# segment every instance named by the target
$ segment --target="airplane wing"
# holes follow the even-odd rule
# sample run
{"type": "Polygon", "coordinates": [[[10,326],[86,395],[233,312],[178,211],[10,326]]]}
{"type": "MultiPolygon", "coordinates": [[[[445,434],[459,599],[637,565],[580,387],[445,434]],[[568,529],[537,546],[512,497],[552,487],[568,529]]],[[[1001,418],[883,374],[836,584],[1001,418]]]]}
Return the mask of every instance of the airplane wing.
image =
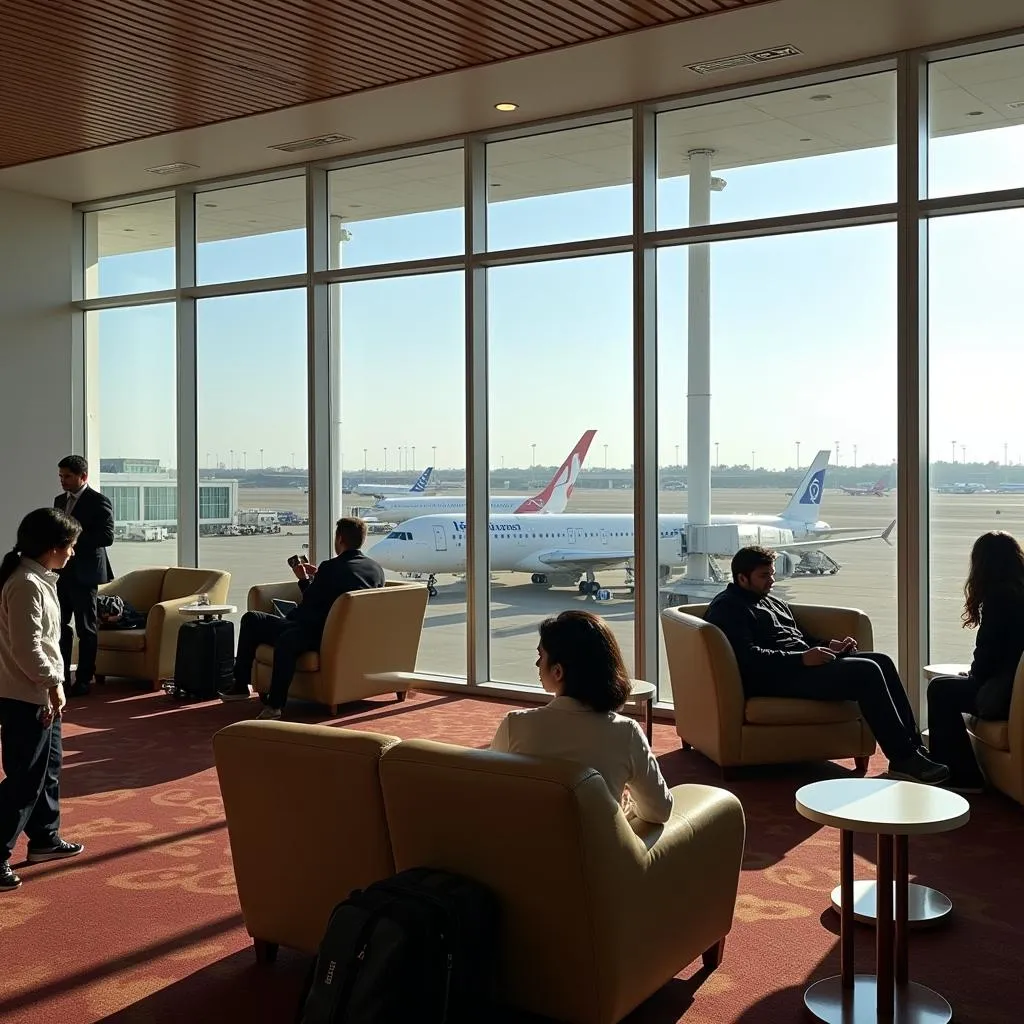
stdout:
{"type": "Polygon", "coordinates": [[[626,556],[599,550],[590,551],[583,549],[563,549],[544,552],[537,556],[540,561],[554,569],[583,572],[624,566],[630,564],[633,560],[632,556],[626,556]]]}
{"type": "Polygon", "coordinates": [[[782,543],[776,545],[779,550],[809,549],[814,550],[826,546],[837,544],[880,539],[892,547],[890,537],[896,526],[896,521],[894,518],[887,528],[882,531],[866,534],[858,530],[859,536],[829,536],[829,534],[841,531],[828,531],[822,539],[806,540],[796,542],[782,543]]]}

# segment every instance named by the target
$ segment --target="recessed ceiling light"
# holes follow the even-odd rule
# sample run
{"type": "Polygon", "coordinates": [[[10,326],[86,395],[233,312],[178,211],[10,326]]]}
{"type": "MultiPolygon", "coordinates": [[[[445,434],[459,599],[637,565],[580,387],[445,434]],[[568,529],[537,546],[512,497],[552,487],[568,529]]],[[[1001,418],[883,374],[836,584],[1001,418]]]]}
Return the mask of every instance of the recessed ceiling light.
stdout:
{"type": "Polygon", "coordinates": [[[185,162],[177,162],[151,167],[144,169],[149,173],[160,174],[162,175],[180,173],[192,169],[198,169],[198,165],[185,162]]]}
{"type": "Polygon", "coordinates": [[[518,109],[518,104],[513,102],[500,102],[495,104],[495,109],[502,112],[511,112],[518,109]]]}
{"type": "Polygon", "coordinates": [[[1017,109],[1024,108],[1024,100],[1015,101],[1009,102],[1005,105],[1010,109],[1017,109]]]}
{"type": "Polygon", "coordinates": [[[216,208],[218,204],[211,202],[205,202],[207,203],[203,203],[203,206],[207,208],[216,208]]]}
{"type": "Polygon", "coordinates": [[[828,101],[832,99],[832,94],[814,94],[809,97],[811,101],[818,102],[824,102],[828,101]]]}
{"type": "Polygon", "coordinates": [[[980,110],[976,110],[972,111],[967,111],[966,116],[972,117],[983,116],[984,112],[980,110]]]}
{"type": "Polygon", "coordinates": [[[808,137],[803,137],[805,138],[800,138],[799,141],[803,143],[808,143],[814,140],[808,137]]]}

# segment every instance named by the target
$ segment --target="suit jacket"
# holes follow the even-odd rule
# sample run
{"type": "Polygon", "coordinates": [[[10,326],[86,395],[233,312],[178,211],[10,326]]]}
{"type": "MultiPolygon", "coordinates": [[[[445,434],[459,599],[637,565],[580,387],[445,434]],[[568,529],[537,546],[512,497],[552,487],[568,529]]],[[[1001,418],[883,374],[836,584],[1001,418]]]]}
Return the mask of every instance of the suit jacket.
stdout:
{"type": "MultiPolygon", "coordinates": [[[[114,542],[114,522],[111,502],[106,496],[86,485],[71,514],[81,525],[82,531],[76,543],[74,554],[60,574],[82,587],[93,588],[114,578],[106,549],[114,542]]],[[[67,505],[69,495],[64,492],[55,498],[54,507],[63,511],[67,505]]]]}
{"type": "Polygon", "coordinates": [[[359,550],[352,550],[320,563],[312,580],[300,581],[303,596],[301,602],[285,616],[290,621],[305,627],[318,635],[322,634],[330,610],[335,600],[341,595],[350,591],[383,587],[385,581],[384,572],[379,564],[359,550]]]}

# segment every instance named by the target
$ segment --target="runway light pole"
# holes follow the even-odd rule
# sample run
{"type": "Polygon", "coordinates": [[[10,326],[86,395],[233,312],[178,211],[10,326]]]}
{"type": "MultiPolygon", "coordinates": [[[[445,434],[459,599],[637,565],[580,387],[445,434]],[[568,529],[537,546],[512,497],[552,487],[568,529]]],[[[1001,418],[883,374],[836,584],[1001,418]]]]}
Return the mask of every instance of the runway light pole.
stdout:
{"type": "Polygon", "coordinates": [[[437,468],[437,459],[436,454],[437,446],[433,444],[432,449],[432,455],[433,453],[432,463],[435,468],[437,468]]]}
{"type": "Polygon", "coordinates": [[[604,444],[604,469],[607,470],[608,466],[608,444],[604,444]]]}
{"type": "Polygon", "coordinates": [[[364,453],[364,475],[367,471],[367,457],[368,449],[364,447],[363,451],[364,453]]]}
{"type": "Polygon", "coordinates": [[[417,465],[415,452],[416,452],[415,446],[412,446],[412,468],[415,469],[417,465]]]}
{"type": "Polygon", "coordinates": [[[952,461],[954,465],[956,462],[956,444],[957,444],[956,440],[951,441],[952,447],[952,461]]]}
{"type": "Polygon", "coordinates": [[[679,450],[680,446],[677,444],[675,447],[675,464],[677,467],[680,465],[679,460],[679,450]]]}
{"type": "Polygon", "coordinates": [[[721,465],[719,455],[719,442],[715,441],[715,457],[716,467],[720,469],[721,465]]]}
{"type": "Polygon", "coordinates": [[[840,443],[838,440],[835,442],[836,458],[836,466],[839,467],[841,463],[840,462],[840,443]]]}
{"type": "Polygon", "coordinates": [[[264,468],[264,450],[261,446],[260,451],[260,466],[261,472],[264,468]]]}
{"type": "Polygon", "coordinates": [[[383,471],[386,475],[387,469],[387,452],[388,450],[386,446],[383,449],[384,454],[383,471]]]}
{"type": "Polygon", "coordinates": [[[855,443],[853,446],[853,468],[856,469],[857,467],[857,446],[855,443]]]}
{"type": "Polygon", "coordinates": [[[751,469],[753,471],[756,467],[756,450],[752,450],[751,469]]]}
{"type": "Polygon", "coordinates": [[[532,456],[531,457],[531,469],[535,467],[536,463],[535,448],[536,450],[536,443],[531,443],[532,456]]]}
{"type": "Polygon", "coordinates": [[[799,470],[800,468],[800,441],[795,441],[796,451],[796,469],[799,470]]]}

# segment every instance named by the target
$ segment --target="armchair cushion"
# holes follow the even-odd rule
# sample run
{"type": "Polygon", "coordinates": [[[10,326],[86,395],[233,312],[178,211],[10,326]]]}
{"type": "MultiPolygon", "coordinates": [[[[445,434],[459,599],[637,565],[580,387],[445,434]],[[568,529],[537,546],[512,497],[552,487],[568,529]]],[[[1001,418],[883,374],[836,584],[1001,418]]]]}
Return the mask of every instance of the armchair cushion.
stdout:
{"type": "Polygon", "coordinates": [[[997,750],[1010,751],[1009,728],[1009,721],[995,721],[972,718],[969,724],[970,732],[979,740],[988,746],[997,750]]]}

